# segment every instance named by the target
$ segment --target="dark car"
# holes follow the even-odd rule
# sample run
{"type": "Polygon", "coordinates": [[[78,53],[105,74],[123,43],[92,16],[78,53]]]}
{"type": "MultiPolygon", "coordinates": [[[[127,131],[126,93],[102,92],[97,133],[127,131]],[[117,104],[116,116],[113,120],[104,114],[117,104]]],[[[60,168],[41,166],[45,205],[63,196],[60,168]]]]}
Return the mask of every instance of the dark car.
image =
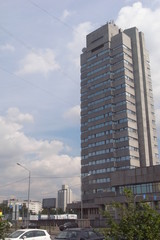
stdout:
{"type": "Polygon", "coordinates": [[[64,223],[64,224],[59,226],[59,230],[62,231],[66,229],[73,228],[78,228],[78,224],[75,222],[66,222],[68,223],[64,223]]]}
{"type": "MultiPolygon", "coordinates": [[[[28,224],[28,228],[35,229],[36,228],[37,229],[41,227],[37,225],[39,224],[34,223],[30,223],[28,224]]],[[[21,226],[21,229],[26,229],[27,227],[27,225],[22,224],[24,225],[21,226]]]]}
{"type": "Polygon", "coordinates": [[[74,228],[76,229],[72,228],[74,229],[68,229],[61,232],[55,237],[55,240],[63,240],[61,239],[70,240],[90,240],[88,239],[95,240],[104,240],[104,236],[103,236],[99,233],[95,231],[91,228],[87,229],[89,228],[74,228]]]}

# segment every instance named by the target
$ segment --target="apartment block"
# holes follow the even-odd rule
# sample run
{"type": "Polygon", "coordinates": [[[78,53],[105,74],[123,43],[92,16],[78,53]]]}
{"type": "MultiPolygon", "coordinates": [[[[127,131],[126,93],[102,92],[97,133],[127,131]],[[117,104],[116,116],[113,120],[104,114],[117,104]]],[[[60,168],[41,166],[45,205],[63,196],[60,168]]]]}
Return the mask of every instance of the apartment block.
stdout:
{"type": "Polygon", "coordinates": [[[70,188],[69,189],[68,185],[62,185],[62,190],[61,188],[58,192],[58,208],[63,209],[61,210],[66,211],[67,204],[71,203],[72,201],[72,192],[70,188]]]}
{"type": "Polygon", "coordinates": [[[86,40],[86,47],[82,49],[81,60],[81,162],[82,200],[84,204],[94,204],[98,198],[101,202],[108,197],[116,195],[116,189],[111,182],[113,179],[113,173],[118,171],[120,179],[125,171],[129,171],[138,168],[145,168],[159,165],[157,137],[151,77],[149,55],[145,47],[144,34],[135,27],[124,30],[119,29],[113,22],[110,22],[87,35],[86,40]]]}

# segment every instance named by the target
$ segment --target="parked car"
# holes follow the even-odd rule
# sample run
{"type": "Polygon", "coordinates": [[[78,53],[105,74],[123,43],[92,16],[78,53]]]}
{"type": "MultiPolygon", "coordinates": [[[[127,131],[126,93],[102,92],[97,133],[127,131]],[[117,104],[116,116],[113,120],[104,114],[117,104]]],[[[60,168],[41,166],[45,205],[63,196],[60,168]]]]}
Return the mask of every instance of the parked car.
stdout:
{"type": "Polygon", "coordinates": [[[59,230],[62,231],[66,229],[73,228],[78,228],[78,224],[75,222],[66,222],[68,223],[64,223],[64,224],[59,226],[59,230]]]}
{"type": "Polygon", "coordinates": [[[54,239],[57,240],[87,240],[103,240],[105,239],[104,236],[99,233],[95,231],[91,228],[77,228],[73,229],[68,229],[60,232],[54,239]]]}
{"type": "MultiPolygon", "coordinates": [[[[35,228],[37,229],[41,227],[36,223],[32,222],[34,223],[30,223],[28,224],[28,228],[36,229],[35,228]]],[[[21,229],[26,229],[27,227],[27,225],[23,224],[22,226],[21,224],[21,229]]]]}
{"type": "Polygon", "coordinates": [[[42,229],[22,229],[18,230],[14,232],[7,236],[8,237],[4,239],[6,240],[19,240],[23,239],[28,240],[51,240],[51,238],[47,231],[42,229]]]}

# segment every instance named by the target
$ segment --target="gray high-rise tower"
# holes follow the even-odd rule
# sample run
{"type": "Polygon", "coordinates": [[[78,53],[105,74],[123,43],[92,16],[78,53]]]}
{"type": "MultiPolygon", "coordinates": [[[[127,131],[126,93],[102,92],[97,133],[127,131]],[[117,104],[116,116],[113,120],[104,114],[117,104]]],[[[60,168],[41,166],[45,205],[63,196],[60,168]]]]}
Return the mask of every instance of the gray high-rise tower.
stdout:
{"type": "Polygon", "coordinates": [[[62,185],[62,189],[58,191],[58,208],[63,209],[61,210],[66,211],[67,205],[68,204],[72,202],[72,192],[70,188],[69,189],[68,185],[62,185]]]}
{"type": "Polygon", "coordinates": [[[81,61],[81,160],[82,188],[83,203],[92,203],[95,197],[107,196],[116,190],[110,186],[110,176],[111,172],[140,167],[152,166],[158,164],[158,151],[155,119],[150,68],[148,52],[145,48],[144,37],[143,33],[138,31],[135,27],[123,31],[111,22],[101,27],[88,35],[86,47],[82,50],[81,61]]]}

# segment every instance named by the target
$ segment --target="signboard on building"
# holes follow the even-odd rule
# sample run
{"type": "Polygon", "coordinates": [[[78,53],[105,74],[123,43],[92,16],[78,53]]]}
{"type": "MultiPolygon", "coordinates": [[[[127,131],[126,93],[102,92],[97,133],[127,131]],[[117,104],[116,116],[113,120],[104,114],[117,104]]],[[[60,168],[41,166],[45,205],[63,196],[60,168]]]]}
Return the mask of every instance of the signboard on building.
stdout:
{"type": "Polygon", "coordinates": [[[47,199],[43,199],[42,203],[42,207],[45,209],[56,208],[56,198],[45,198],[47,199]]]}

